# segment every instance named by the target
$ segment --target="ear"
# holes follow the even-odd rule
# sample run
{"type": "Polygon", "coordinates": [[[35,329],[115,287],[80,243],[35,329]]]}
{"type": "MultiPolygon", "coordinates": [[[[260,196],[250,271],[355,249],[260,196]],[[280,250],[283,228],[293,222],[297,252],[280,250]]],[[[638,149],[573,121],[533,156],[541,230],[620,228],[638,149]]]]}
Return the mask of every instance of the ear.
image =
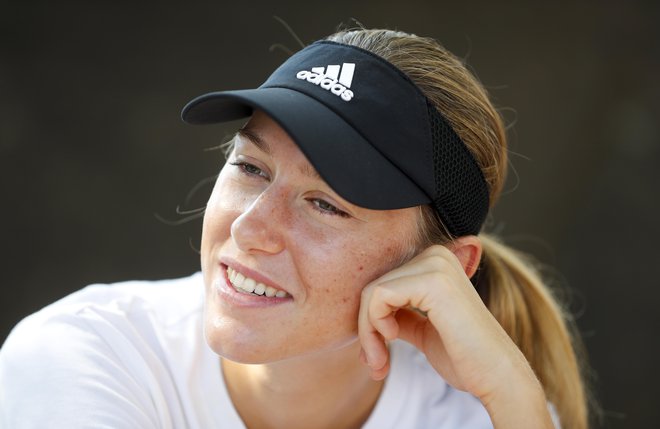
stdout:
{"type": "Polygon", "coordinates": [[[468,278],[472,278],[478,269],[482,253],[482,245],[478,237],[473,235],[456,238],[452,243],[450,243],[448,247],[457,258],[461,264],[468,278]]]}

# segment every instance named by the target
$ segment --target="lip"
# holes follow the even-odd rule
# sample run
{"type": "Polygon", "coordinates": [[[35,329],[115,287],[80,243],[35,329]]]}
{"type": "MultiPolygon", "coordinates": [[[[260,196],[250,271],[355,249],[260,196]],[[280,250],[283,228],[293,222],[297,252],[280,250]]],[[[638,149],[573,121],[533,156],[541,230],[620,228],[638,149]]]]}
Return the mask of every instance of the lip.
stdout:
{"type": "Polygon", "coordinates": [[[281,290],[288,293],[289,295],[293,295],[287,289],[272,280],[266,276],[252,269],[247,267],[232,259],[224,257],[220,259],[220,264],[222,265],[226,275],[226,266],[230,267],[235,270],[247,277],[251,278],[258,282],[262,283],[267,286],[270,286],[278,290],[281,290]]]}
{"type": "Polygon", "coordinates": [[[266,277],[232,260],[223,259],[219,264],[222,275],[214,283],[215,290],[227,301],[234,305],[244,307],[267,307],[281,304],[293,301],[293,299],[290,293],[285,289],[266,277]],[[227,267],[230,267],[246,276],[251,278],[268,286],[287,292],[290,295],[282,298],[261,296],[240,292],[230,283],[227,272],[227,267]]]}

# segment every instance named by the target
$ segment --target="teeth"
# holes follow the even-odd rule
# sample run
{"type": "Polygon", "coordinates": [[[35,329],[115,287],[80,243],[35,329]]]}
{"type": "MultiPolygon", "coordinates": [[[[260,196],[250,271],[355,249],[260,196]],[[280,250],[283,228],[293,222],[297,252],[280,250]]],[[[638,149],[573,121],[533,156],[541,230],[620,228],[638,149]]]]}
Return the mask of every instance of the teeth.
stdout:
{"type": "Polygon", "coordinates": [[[257,285],[254,279],[248,278],[247,277],[241,286],[242,289],[248,292],[254,292],[258,294],[260,292],[256,292],[255,289],[257,285]]]}
{"type": "Polygon", "coordinates": [[[258,282],[251,278],[247,277],[231,268],[232,267],[227,267],[227,271],[228,277],[233,286],[240,292],[256,294],[261,296],[283,298],[289,296],[287,292],[273,288],[273,287],[264,285],[263,283],[258,282]]]}

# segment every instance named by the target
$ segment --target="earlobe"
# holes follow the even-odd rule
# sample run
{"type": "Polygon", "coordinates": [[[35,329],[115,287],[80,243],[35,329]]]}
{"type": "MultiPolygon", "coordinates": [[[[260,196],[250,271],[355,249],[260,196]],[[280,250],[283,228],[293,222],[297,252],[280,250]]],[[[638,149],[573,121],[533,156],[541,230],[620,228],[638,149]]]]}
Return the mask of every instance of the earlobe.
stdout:
{"type": "Polygon", "coordinates": [[[448,246],[460,262],[466,275],[470,278],[476,273],[481,259],[482,251],[482,246],[481,242],[477,236],[472,235],[468,236],[465,236],[455,239],[452,244],[448,246]]]}

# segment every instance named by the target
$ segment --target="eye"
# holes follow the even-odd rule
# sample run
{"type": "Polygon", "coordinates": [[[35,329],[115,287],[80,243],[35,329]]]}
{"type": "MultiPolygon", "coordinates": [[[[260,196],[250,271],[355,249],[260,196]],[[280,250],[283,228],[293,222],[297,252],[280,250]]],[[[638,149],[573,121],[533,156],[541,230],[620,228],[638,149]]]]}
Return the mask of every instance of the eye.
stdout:
{"type": "Polygon", "coordinates": [[[307,199],[314,205],[316,210],[325,215],[338,216],[347,218],[351,216],[350,215],[324,200],[316,198],[307,199]]]}
{"type": "Polygon", "coordinates": [[[247,162],[241,161],[236,161],[232,162],[229,162],[229,164],[238,167],[243,174],[250,176],[256,176],[268,179],[268,175],[262,170],[258,167],[254,165],[247,162]]]}

